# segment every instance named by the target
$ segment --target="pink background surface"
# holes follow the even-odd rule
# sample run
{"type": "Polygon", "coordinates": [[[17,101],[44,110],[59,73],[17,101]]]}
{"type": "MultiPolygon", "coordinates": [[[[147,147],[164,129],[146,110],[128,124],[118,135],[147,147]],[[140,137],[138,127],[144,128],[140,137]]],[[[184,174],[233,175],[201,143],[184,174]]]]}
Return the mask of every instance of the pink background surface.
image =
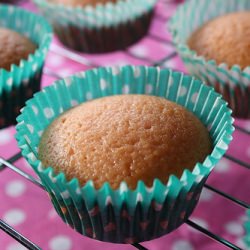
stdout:
{"type": "MultiPolygon", "coordinates": [[[[117,245],[99,242],[86,238],[75,232],[64,224],[53,208],[46,193],[9,169],[5,169],[0,174],[0,218],[2,219],[45,250],[79,250],[86,249],[95,250],[108,249],[112,250],[116,249],[127,250],[136,248],[129,245],[117,245]]],[[[61,76],[66,76],[75,72],[92,68],[87,64],[96,65],[103,65],[144,64],[148,65],[160,60],[172,53],[175,49],[165,41],[171,39],[166,29],[166,21],[177,5],[163,0],[158,3],[155,16],[148,36],[124,52],[119,52],[102,55],[95,55],[77,54],[73,52],[66,51],[71,59],[62,56],[61,45],[54,39],[52,46],[46,61],[45,71],[51,71],[61,76]],[[135,55],[141,59],[135,59],[132,55],[135,55]]],[[[204,188],[201,197],[200,201],[191,218],[195,222],[243,248],[242,236],[244,232],[242,224],[245,219],[245,210],[229,201],[204,188]]],[[[250,203],[249,189],[250,171],[228,160],[223,158],[210,176],[207,183],[231,195],[250,203]]],[[[227,249],[226,247],[210,239],[199,232],[184,224],[175,232],[153,241],[141,244],[151,250],[169,249],[174,250],[196,250],[227,249]]],[[[250,164],[250,135],[236,130],[233,141],[229,149],[228,154],[250,164]]],[[[15,128],[0,130],[0,156],[6,159],[19,151],[14,138],[15,128]]],[[[0,230],[0,250],[21,250],[26,249],[0,230]]],[[[179,57],[175,57],[162,66],[185,71],[179,57]]],[[[23,158],[15,163],[20,168],[33,175],[33,171],[23,158]]],[[[236,124],[250,131],[250,121],[242,121],[236,120],[236,124]]],[[[44,74],[43,86],[51,84],[56,78],[44,74]]],[[[24,7],[34,10],[32,4],[25,2],[24,7]]]]}

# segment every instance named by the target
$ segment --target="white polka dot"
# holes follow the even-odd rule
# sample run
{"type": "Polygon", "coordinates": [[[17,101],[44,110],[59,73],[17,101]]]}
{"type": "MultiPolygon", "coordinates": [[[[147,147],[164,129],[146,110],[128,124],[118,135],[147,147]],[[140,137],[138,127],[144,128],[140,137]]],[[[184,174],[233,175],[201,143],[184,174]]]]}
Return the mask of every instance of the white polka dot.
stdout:
{"type": "Polygon", "coordinates": [[[121,66],[127,65],[130,63],[128,61],[124,60],[120,59],[122,60],[118,60],[114,62],[109,61],[111,62],[109,63],[108,64],[108,65],[112,65],[121,66]]]}
{"type": "Polygon", "coordinates": [[[170,88],[172,86],[174,81],[172,76],[171,78],[170,76],[169,80],[168,85],[170,88]]]}
{"type": "Polygon", "coordinates": [[[16,19],[15,24],[16,22],[16,27],[21,27],[21,20],[20,19],[16,19]]]}
{"type": "Polygon", "coordinates": [[[12,78],[8,78],[7,83],[8,86],[11,87],[13,83],[13,79],[12,78]]]}
{"type": "Polygon", "coordinates": [[[72,243],[71,239],[66,236],[60,235],[57,236],[52,238],[49,242],[49,246],[50,250],[70,250],[72,247],[72,243]]]}
{"type": "Polygon", "coordinates": [[[112,204],[112,200],[111,196],[108,196],[106,199],[105,204],[106,206],[110,204],[112,204]]]}
{"type": "Polygon", "coordinates": [[[127,192],[128,189],[126,184],[123,182],[122,182],[120,186],[119,190],[121,194],[125,192],[127,192]]]}
{"type": "Polygon", "coordinates": [[[39,65],[35,64],[32,66],[32,70],[35,71],[37,70],[38,66],[39,65]]]}
{"type": "Polygon", "coordinates": [[[91,92],[87,92],[86,94],[86,98],[87,100],[91,100],[93,97],[91,92]]]}
{"type": "Polygon", "coordinates": [[[0,130],[0,145],[3,145],[7,143],[10,143],[12,138],[11,133],[7,130],[0,130]]]}
{"type": "Polygon", "coordinates": [[[68,88],[72,83],[72,79],[70,78],[66,78],[67,79],[64,79],[65,84],[68,88]]]}
{"type": "Polygon", "coordinates": [[[34,127],[32,125],[28,124],[27,123],[27,127],[31,134],[32,133],[34,132],[34,127]]]}
{"type": "Polygon", "coordinates": [[[69,192],[67,190],[63,192],[62,191],[61,195],[63,199],[68,199],[70,196],[69,192]]]}
{"type": "Polygon", "coordinates": [[[143,200],[142,194],[140,193],[138,193],[136,198],[136,202],[142,202],[143,200]]]}
{"type": "Polygon", "coordinates": [[[146,87],[146,94],[148,94],[152,93],[153,89],[152,85],[151,84],[147,84],[146,87]]]}
{"type": "Polygon", "coordinates": [[[100,84],[101,90],[105,90],[108,86],[108,84],[105,79],[100,79],[100,84]]]}
{"type": "Polygon", "coordinates": [[[141,73],[140,68],[136,67],[134,69],[134,77],[136,78],[140,77],[141,73]]]}
{"type": "Polygon", "coordinates": [[[33,162],[37,160],[37,159],[33,152],[31,152],[27,154],[27,157],[33,162]]]}
{"type": "Polygon", "coordinates": [[[27,86],[29,82],[29,79],[28,78],[24,78],[26,79],[22,79],[24,80],[22,81],[24,86],[27,86]]]}
{"type": "Polygon", "coordinates": [[[47,119],[48,117],[48,119],[53,117],[54,115],[54,111],[50,108],[44,108],[44,114],[47,119]]]}
{"type": "Polygon", "coordinates": [[[230,222],[225,225],[225,229],[228,233],[233,235],[238,236],[242,235],[244,232],[243,226],[240,224],[236,222],[232,222],[234,221],[230,222]]]}
{"type": "Polygon", "coordinates": [[[41,28],[40,24],[37,23],[35,27],[35,29],[36,31],[40,31],[41,28]]]}
{"type": "Polygon", "coordinates": [[[55,55],[51,56],[48,61],[48,63],[51,65],[49,66],[57,67],[63,64],[64,60],[61,56],[55,55]]]}
{"type": "Polygon", "coordinates": [[[182,86],[179,91],[179,96],[181,96],[181,97],[186,95],[187,92],[187,88],[183,86],[182,86]]]}
{"type": "Polygon", "coordinates": [[[129,86],[130,85],[124,85],[122,89],[122,93],[124,94],[128,94],[130,89],[129,86]]]}
{"type": "Polygon", "coordinates": [[[36,106],[32,105],[32,109],[35,115],[39,114],[38,113],[38,108],[36,106]]]}
{"type": "Polygon", "coordinates": [[[14,8],[13,7],[9,7],[8,9],[8,13],[11,14],[14,12],[14,8]]]}
{"type": "Polygon", "coordinates": [[[81,189],[79,187],[76,189],[76,192],[79,196],[81,193],[81,189]]]}
{"type": "Polygon", "coordinates": [[[208,124],[207,127],[208,131],[210,132],[212,128],[212,124],[208,124]]]}
{"type": "Polygon", "coordinates": [[[60,75],[62,77],[66,77],[72,74],[72,70],[70,69],[64,68],[60,70],[58,70],[58,75],[60,75]]]}
{"type": "Polygon", "coordinates": [[[144,46],[140,45],[141,46],[137,46],[130,49],[132,50],[130,50],[133,55],[140,57],[147,57],[147,56],[149,53],[148,48],[144,46]]]}
{"type": "Polygon", "coordinates": [[[78,101],[76,100],[71,100],[71,106],[73,107],[77,105],[78,105],[78,101]]]}
{"type": "Polygon", "coordinates": [[[250,147],[248,147],[246,151],[246,154],[249,158],[250,156],[250,147]]]}
{"type": "Polygon", "coordinates": [[[115,77],[116,76],[120,74],[120,70],[119,67],[112,67],[112,73],[115,77]]]}
{"type": "Polygon", "coordinates": [[[250,131],[250,122],[246,122],[244,126],[245,129],[249,131],[250,131]]]}
{"type": "Polygon", "coordinates": [[[173,69],[177,68],[178,65],[177,64],[174,60],[167,60],[163,65],[164,67],[169,68],[173,68],[173,69]]]}
{"type": "Polygon", "coordinates": [[[221,173],[223,173],[228,172],[228,171],[230,167],[230,163],[227,159],[223,158],[222,158],[215,168],[214,171],[221,173]]]}
{"type": "Polygon", "coordinates": [[[8,182],[8,183],[5,188],[5,191],[8,196],[13,197],[18,197],[22,195],[25,191],[26,190],[26,186],[25,183],[19,180],[13,180],[15,181],[8,182]]]}
{"type": "Polygon", "coordinates": [[[194,248],[191,244],[191,243],[186,240],[178,240],[174,242],[172,246],[171,250],[194,250],[194,248]]]}
{"type": "Polygon", "coordinates": [[[16,243],[12,243],[8,245],[6,250],[26,250],[28,249],[19,243],[14,242],[16,243]]]}
{"type": "Polygon", "coordinates": [[[200,198],[200,201],[211,201],[213,197],[213,193],[210,191],[204,188],[202,191],[200,198]]]}
{"type": "Polygon", "coordinates": [[[191,101],[194,103],[196,103],[198,95],[197,91],[196,93],[193,94],[191,98],[191,101]]]}
{"type": "Polygon", "coordinates": [[[13,209],[8,211],[4,214],[3,218],[4,220],[4,221],[12,226],[16,226],[19,225],[25,221],[26,217],[25,213],[21,210],[19,209],[13,209]]]}
{"type": "Polygon", "coordinates": [[[55,209],[51,209],[48,213],[48,218],[51,219],[56,218],[57,217],[57,213],[56,213],[55,209]]]}

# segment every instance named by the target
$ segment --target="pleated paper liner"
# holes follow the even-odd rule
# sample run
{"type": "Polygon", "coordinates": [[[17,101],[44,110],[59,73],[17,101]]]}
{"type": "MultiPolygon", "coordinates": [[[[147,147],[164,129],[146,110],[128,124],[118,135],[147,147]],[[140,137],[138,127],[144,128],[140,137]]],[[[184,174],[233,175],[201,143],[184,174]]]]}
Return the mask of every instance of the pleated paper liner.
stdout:
{"type": "Polygon", "coordinates": [[[245,10],[250,10],[250,0],[226,0],[228,1],[220,0],[216,0],[212,1],[208,0],[199,1],[191,0],[181,6],[180,6],[170,21],[169,28],[172,34],[173,40],[178,52],[183,60],[186,67],[189,73],[199,78],[215,88],[215,90],[221,93],[233,111],[233,115],[234,115],[240,118],[250,118],[250,66],[242,69],[237,65],[232,66],[231,68],[225,63],[219,65],[213,60],[207,60],[202,56],[198,56],[196,52],[189,49],[187,45],[187,40],[195,30],[206,22],[218,16],[220,16],[230,12],[235,12],[245,10]]]}
{"type": "Polygon", "coordinates": [[[167,69],[139,66],[123,66],[125,67],[102,68],[87,71],[59,81],[37,93],[33,99],[29,100],[18,119],[17,132],[16,138],[23,155],[29,162],[41,179],[47,190],[58,213],[64,221],[81,234],[98,240],[119,243],[128,243],[139,242],[154,239],[170,232],[179,227],[190,216],[198,201],[203,186],[212,169],[226,151],[233,131],[231,112],[226,103],[213,89],[206,86],[200,81],[188,76],[167,69]],[[51,122],[62,113],[78,103],[105,96],[120,94],[146,94],[164,97],[185,107],[196,115],[209,130],[213,143],[212,155],[208,155],[203,163],[197,163],[192,172],[185,170],[180,179],[172,175],[166,185],[156,178],[152,187],[148,187],[140,180],[135,190],[130,190],[124,182],[117,190],[113,190],[107,182],[100,189],[96,190],[91,180],[85,185],[80,187],[77,178],[67,182],[63,173],[56,175],[51,167],[45,169],[37,157],[37,150],[42,133],[51,122]]]}
{"type": "Polygon", "coordinates": [[[36,51],[32,54],[30,54],[27,60],[22,60],[19,65],[12,65],[10,71],[4,69],[0,69],[0,129],[16,123],[16,118],[19,113],[20,115],[20,109],[24,106],[27,99],[31,98],[33,94],[40,89],[40,84],[41,74],[44,62],[50,43],[52,35],[51,28],[44,18],[41,17],[19,8],[8,5],[0,5],[0,27],[4,27],[15,31],[26,36],[37,45],[36,51]]]}
{"type": "Polygon", "coordinates": [[[97,53],[110,52],[124,49],[141,39],[148,31],[151,21],[156,0],[133,0],[119,1],[115,3],[100,4],[95,7],[94,6],[80,7],[72,7],[56,4],[46,0],[34,0],[35,3],[54,28],[55,32],[62,43],[73,50],[90,53],[97,53]]]}
{"type": "Polygon", "coordinates": [[[250,210],[247,210],[247,220],[244,224],[245,231],[245,235],[243,239],[246,246],[246,249],[250,249],[250,210]]]}

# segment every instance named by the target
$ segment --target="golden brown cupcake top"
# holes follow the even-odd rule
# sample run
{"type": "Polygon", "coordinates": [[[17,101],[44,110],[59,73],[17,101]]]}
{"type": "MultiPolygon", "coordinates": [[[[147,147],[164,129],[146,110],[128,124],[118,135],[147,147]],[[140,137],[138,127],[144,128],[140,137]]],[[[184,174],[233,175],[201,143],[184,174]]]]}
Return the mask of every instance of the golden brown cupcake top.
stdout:
{"type": "Polygon", "coordinates": [[[77,7],[77,6],[84,7],[89,6],[87,5],[96,6],[98,4],[105,4],[110,2],[115,3],[119,0],[49,0],[49,1],[54,3],[66,5],[66,6],[77,7]]]}
{"type": "Polygon", "coordinates": [[[250,11],[231,13],[226,15],[218,17],[206,23],[192,34],[188,41],[188,44],[191,49],[196,51],[198,55],[202,55],[208,60],[213,59],[218,63],[216,64],[224,63],[228,64],[230,67],[236,64],[240,66],[242,69],[250,65],[250,11]]]}
{"type": "Polygon", "coordinates": [[[10,70],[12,64],[20,65],[19,64],[22,59],[27,59],[29,55],[35,52],[36,48],[35,44],[32,43],[29,39],[22,35],[14,31],[8,29],[2,28],[0,28],[0,69],[3,68],[7,70],[10,70]]]}
{"type": "Polygon", "coordinates": [[[125,180],[130,188],[135,188],[139,180],[143,180],[148,186],[152,185],[154,179],[158,178],[166,183],[170,175],[174,174],[180,177],[185,168],[192,170],[197,162],[202,162],[211,150],[211,144],[208,132],[201,122],[190,112],[181,106],[162,98],[143,95],[117,95],[98,99],[82,104],[67,111],[52,122],[45,131],[42,136],[39,147],[39,158],[45,166],[53,166],[56,172],[64,172],[68,180],[76,177],[82,186],[89,180],[93,180],[96,187],[100,188],[104,182],[109,182],[113,188],[118,188],[121,182],[125,180]]]}

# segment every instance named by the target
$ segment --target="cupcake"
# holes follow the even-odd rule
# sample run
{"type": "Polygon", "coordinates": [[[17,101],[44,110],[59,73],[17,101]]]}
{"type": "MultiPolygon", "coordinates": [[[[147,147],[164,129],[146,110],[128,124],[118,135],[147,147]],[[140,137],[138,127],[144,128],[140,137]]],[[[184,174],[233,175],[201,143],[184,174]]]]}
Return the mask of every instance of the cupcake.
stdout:
{"type": "Polygon", "coordinates": [[[187,4],[182,5],[170,21],[170,27],[175,45],[189,72],[214,87],[216,91],[220,92],[229,104],[232,109],[235,116],[241,118],[250,118],[250,78],[249,71],[250,63],[249,56],[250,40],[248,34],[250,31],[250,3],[246,0],[241,1],[231,0],[227,3],[217,0],[214,4],[207,0],[199,2],[192,0],[187,4]]]}
{"type": "Polygon", "coordinates": [[[246,11],[244,12],[239,12],[231,13],[223,15],[211,20],[204,24],[193,33],[188,40],[188,45],[190,49],[196,52],[199,56],[203,56],[207,60],[215,60],[216,64],[226,63],[230,68],[235,64],[239,65],[241,69],[243,69],[250,65],[250,59],[249,55],[250,51],[250,39],[247,35],[248,32],[250,35],[250,11],[246,11]]]}
{"type": "Polygon", "coordinates": [[[57,174],[63,171],[68,181],[76,177],[82,187],[91,179],[97,189],[101,188],[106,181],[113,189],[117,189],[125,181],[130,189],[135,189],[139,180],[143,181],[149,188],[153,185],[153,181],[157,178],[166,183],[172,173],[180,178],[185,168],[191,171],[197,162],[202,162],[211,151],[211,143],[208,131],[196,116],[178,104],[168,101],[164,98],[145,95],[115,95],[94,100],[90,102],[86,102],[65,112],[52,122],[44,132],[39,145],[38,158],[46,167],[52,166],[57,174]]]}
{"type": "Polygon", "coordinates": [[[20,109],[24,106],[26,100],[31,97],[34,93],[40,89],[40,84],[41,74],[45,57],[49,46],[52,34],[50,27],[43,18],[18,8],[6,5],[0,5],[0,13],[1,17],[0,24],[0,80],[0,129],[16,123],[16,116],[20,113],[20,109]]]}
{"type": "Polygon", "coordinates": [[[0,26],[0,67],[1,69],[10,70],[12,64],[19,65],[19,64],[21,60],[25,60],[27,59],[29,55],[34,53],[36,49],[36,45],[34,43],[24,36],[16,32],[9,29],[1,28],[0,26]]]}
{"type": "Polygon", "coordinates": [[[53,26],[56,34],[61,42],[66,46],[77,51],[89,53],[99,53],[110,52],[124,49],[141,39],[148,31],[151,21],[156,0],[88,0],[84,1],[76,0],[33,0],[43,14],[53,26]]]}
{"type": "Polygon", "coordinates": [[[227,149],[233,131],[231,113],[226,104],[214,90],[204,85],[199,81],[172,70],[140,66],[127,66],[123,67],[93,69],[59,81],[36,94],[33,99],[29,100],[18,118],[17,133],[17,141],[23,155],[29,162],[39,176],[50,196],[55,209],[63,220],[78,232],[86,236],[103,241],[118,243],[134,243],[153,239],[173,231],[186,221],[191,214],[197,203],[203,186],[212,169],[227,149]]]}

